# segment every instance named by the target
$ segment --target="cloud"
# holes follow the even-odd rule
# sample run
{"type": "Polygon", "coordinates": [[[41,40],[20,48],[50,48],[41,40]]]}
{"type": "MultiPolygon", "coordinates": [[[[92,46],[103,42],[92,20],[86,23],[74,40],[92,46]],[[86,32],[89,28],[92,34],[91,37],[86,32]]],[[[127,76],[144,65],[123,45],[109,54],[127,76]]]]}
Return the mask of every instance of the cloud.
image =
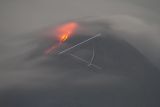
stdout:
{"type": "MultiPolygon", "coordinates": [[[[0,46],[0,106],[16,107],[19,106],[29,107],[42,106],[48,107],[52,106],[63,107],[65,106],[76,107],[80,106],[87,107],[107,106],[112,107],[129,107],[127,106],[145,107],[149,106],[159,107],[159,70],[144,56],[146,56],[153,62],[158,65],[160,56],[159,27],[158,23],[159,14],[151,10],[145,8],[130,4],[129,1],[125,2],[117,1],[118,2],[100,0],[91,2],[90,0],[78,1],[69,0],[64,3],[59,0],[55,2],[50,0],[42,1],[38,1],[34,0],[30,1],[20,1],[18,0],[13,3],[4,1],[1,6],[4,9],[0,10],[2,17],[1,33],[0,46]],[[52,40],[46,41],[45,37],[42,37],[46,28],[42,27],[57,23],[65,20],[72,19],[76,17],[81,17],[85,16],[99,16],[92,20],[92,17],[86,18],[74,19],[81,22],[86,21],[91,30],[95,32],[99,30],[103,31],[103,37],[96,40],[96,49],[99,52],[96,51],[95,63],[100,65],[104,69],[100,70],[97,70],[90,68],[86,65],[70,56],[64,55],[60,56],[52,55],[47,57],[43,55],[44,50],[49,46],[52,40]],[[100,18],[104,15],[104,19],[100,18]]],[[[84,52],[89,53],[93,43],[82,46],[76,54],[84,56],[84,52]],[[84,47],[87,51],[82,50],[84,47]]],[[[67,46],[73,44],[69,42],[67,46]]],[[[87,55],[84,57],[90,58],[87,55]]]]}
{"type": "Polygon", "coordinates": [[[123,15],[116,15],[108,18],[108,22],[111,23],[111,27],[116,34],[117,35],[120,37],[124,38],[126,40],[134,46],[146,56],[154,63],[158,65],[159,66],[160,57],[159,53],[160,55],[160,40],[160,31],[158,30],[160,27],[156,25],[147,23],[147,22],[143,20],[133,16],[123,15]]]}

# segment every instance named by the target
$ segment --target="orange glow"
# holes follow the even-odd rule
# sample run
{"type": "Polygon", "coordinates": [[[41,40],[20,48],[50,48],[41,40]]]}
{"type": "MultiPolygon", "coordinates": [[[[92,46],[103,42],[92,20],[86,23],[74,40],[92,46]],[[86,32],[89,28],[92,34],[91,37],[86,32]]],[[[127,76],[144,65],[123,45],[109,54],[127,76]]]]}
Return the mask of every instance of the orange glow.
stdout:
{"type": "Polygon", "coordinates": [[[61,41],[59,42],[63,42],[66,41],[69,37],[70,34],[69,33],[65,33],[67,34],[60,35],[59,40],[61,41]]]}
{"type": "Polygon", "coordinates": [[[78,24],[74,22],[69,22],[71,23],[64,24],[56,28],[58,29],[55,29],[56,33],[56,36],[59,42],[59,43],[52,46],[46,50],[45,51],[44,53],[47,55],[51,53],[52,51],[58,48],[61,44],[62,43],[64,42],[71,37],[77,28],[78,26],[78,24]]]}
{"type": "Polygon", "coordinates": [[[59,46],[57,45],[53,45],[53,46],[47,49],[47,51],[46,49],[44,53],[47,55],[59,46]]]}
{"type": "Polygon", "coordinates": [[[69,40],[69,36],[70,38],[75,31],[78,26],[77,23],[73,22],[69,22],[71,23],[68,23],[58,27],[56,30],[57,35],[58,39],[60,42],[65,42],[68,38],[69,40]]]}

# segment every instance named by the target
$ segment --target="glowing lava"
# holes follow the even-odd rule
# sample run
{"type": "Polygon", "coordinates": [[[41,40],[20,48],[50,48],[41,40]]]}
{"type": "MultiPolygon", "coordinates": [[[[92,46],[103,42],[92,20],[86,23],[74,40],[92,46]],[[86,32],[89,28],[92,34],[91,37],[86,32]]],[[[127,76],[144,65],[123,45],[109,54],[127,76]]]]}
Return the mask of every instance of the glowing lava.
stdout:
{"type": "Polygon", "coordinates": [[[72,36],[72,35],[75,31],[78,26],[77,23],[73,22],[69,22],[71,23],[68,23],[58,27],[56,30],[57,37],[59,41],[60,42],[64,42],[72,36]]]}
{"type": "Polygon", "coordinates": [[[51,52],[55,49],[59,47],[60,45],[71,37],[77,28],[78,26],[78,24],[74,22],[69,22],[71,23],[67,23],[62,25],[56,28],[58,29],[55,29],[56,33],[56,38],[58,39],[59,43],[55,45],[54,45],[46,50],[45,53],[45,54],[49,54],[51,52]]]}
{"type": "Polygon", "coordinates": [[[64,42],[69,38],[70,34],[69,32],[67,33],[66,33],[62,35],[60,35],[59,40],[60,42],[64,42]]]}

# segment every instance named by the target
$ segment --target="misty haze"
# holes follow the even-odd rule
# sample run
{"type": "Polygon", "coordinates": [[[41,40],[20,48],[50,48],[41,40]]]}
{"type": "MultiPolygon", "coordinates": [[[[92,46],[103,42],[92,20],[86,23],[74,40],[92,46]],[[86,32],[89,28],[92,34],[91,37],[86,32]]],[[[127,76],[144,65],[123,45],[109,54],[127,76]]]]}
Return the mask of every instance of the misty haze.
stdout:
{"type": "Polygon", "coordinates": [[[160,107],[160,23],[160,10],[159,6],[160,2],[156,0],[73,0],[1,0],[0,3],[0,55],[0,106],[3,107],[160,107]]]}

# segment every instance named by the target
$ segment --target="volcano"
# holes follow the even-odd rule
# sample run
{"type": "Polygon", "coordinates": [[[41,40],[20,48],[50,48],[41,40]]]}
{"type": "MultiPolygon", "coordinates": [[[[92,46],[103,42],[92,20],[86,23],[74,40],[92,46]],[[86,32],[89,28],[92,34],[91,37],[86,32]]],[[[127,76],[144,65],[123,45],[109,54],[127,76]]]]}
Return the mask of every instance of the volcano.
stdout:
{"type": "MultiPolygon", "coordinates": [[[[43,53],[44,50],[55,43],[50,39],[40,40],[44,42],[37,42],[37,48],[32,51],[30,51],[26,58],[22,58],[20,66],[24,66],[26,63],[33,63],[25,67],[31,76],[36,75],[43,74],[39,77],[35,76],[35,78],[25,82],[12,89],[8,89],[5,93],[2,94],[3,107],[5,105],[9,107],[35,107],[39,106],[52,107],[65,107],[63,106],[72,107],[159,107],[160,105],[159,99],[160,95],[159,91],[160,89],[160,73],[159,69],[154,66],[142,53],[126,41],[118,37],[118,35],[114,35],[106,25],[102,23],[94,23],[86,24],[82,24],[90,31],[85,32],[79,31],[75,34],[63,44],[50,54],[46,56],[43,53]],[[65,52],[63,51],[72,47],[75,47],[65,52]],[[96,34],[101,34],[94,38],[93,38],[96,34]],[[94,39],[88,40],[90,38],[94,39]],[[86,42],[83,41],[89,40],[86,42]]],[[[24,72],[24,68],[22,68],[20,72],[24,72]]]]}

